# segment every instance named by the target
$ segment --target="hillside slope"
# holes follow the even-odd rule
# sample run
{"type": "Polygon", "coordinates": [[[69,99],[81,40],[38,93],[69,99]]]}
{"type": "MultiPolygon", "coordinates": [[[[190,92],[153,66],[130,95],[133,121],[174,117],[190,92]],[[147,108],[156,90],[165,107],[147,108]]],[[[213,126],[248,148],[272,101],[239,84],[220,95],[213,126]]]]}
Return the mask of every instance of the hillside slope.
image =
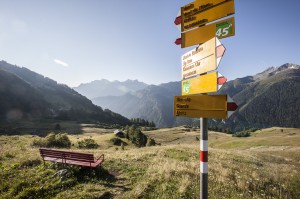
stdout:
{"type": "Polygon", "coordinates": [[[0,68],[1,81],[0,88],[0,101],[1,107],[0,118],[5,121],[9,119],[13,119],[9,116],[10,111],[19,115],[15,119],[43,119],[48,118],[64,120],[70,120],[82,122],[99,122],[113,124],[128,124],[130,120],[120,115],[112,112],[108,110],[104,110],[100,107],[95,105],[88,99],[67,86],[56,82],[48,78],[29,70],[29,69],[22,67],[14,66],[4,61],[0,61],[0,68]]]}
{"type": "Polygon", "coordinates": [[[285,64],[270,71],[270,69],[263,72],[252,77],[248,77],[228,82],[219,93],[228,93],[239,106],[238,110],[224,123],[219,122],[219,126],[223,128],[229,127],[235,130],[241,130],[246,127],[252,127],[263,128],[275,126],[300,128],[300,99],[300,66],[292,64],[285,64]]]}

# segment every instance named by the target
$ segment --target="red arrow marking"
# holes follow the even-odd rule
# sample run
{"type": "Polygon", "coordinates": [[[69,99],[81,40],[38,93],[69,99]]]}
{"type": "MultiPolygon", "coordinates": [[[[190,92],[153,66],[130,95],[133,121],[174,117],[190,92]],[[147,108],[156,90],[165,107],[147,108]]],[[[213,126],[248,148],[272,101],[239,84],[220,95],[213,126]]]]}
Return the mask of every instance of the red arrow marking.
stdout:
{"type": "Polygon", "coordinates": [[[227,78],[223,76],[218,78],[217,79],[217,84],[220,85],[221,85],[227,82],[227,78]]]}
{"type": "Polygon", "coordinates": [[[176,45],[180,45],[181,43],[181,38],[177,38],[179,39],[176,39],[175,43],[176,45]]]}
{"type": "Polygon", "coordinates": [[[236,103],[232,102],[228,102],[227,105],[227,111],[235,111],[238,107],[236,103]]]}
{"type": "Polygon", "coordinates": [[[174,22],[176,25],[182,24],[181,23],[181,16],[180,16],[176,17],[176,18],[174,22]]]}
{"type": "Polygon", "coordinates": [[[226,49],[224,46],[225,45],[221,45],[217,47],[216,50],[216,56],[217,58],[223,56],[224,53],[226,49]]]}

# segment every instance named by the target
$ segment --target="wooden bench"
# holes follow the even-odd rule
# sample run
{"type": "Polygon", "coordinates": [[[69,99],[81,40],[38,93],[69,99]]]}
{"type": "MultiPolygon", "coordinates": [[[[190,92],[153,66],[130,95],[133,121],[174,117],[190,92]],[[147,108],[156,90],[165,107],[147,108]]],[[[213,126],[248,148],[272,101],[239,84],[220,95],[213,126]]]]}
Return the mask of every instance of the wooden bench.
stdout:
{"type": "Polygon", "coordinates": [[[89,167],[94,168],[104,162],[104,154],[103,154],[96,159],[95,159],[93,154],[65,151],[53,149],[40,148],[39,150],[42,157],[45,165],[45,161],[57,162],[58,163],[76,165],[89,167]]]}

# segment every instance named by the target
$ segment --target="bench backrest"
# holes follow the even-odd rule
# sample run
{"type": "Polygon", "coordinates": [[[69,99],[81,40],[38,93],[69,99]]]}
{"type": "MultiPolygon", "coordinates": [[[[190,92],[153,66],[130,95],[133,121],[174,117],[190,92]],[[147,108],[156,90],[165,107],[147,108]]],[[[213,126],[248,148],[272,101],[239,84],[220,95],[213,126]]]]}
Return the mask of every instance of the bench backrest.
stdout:
{"type": "Polygon", "coordinates": [[[76,161],[87,162],[95,162],[94,155],[92,154],[83,153],[73,152],[65,151],[50,149],[40,148],[39,150],[42,157],[47,157],[56,158],[72,160],[76,161]]]}

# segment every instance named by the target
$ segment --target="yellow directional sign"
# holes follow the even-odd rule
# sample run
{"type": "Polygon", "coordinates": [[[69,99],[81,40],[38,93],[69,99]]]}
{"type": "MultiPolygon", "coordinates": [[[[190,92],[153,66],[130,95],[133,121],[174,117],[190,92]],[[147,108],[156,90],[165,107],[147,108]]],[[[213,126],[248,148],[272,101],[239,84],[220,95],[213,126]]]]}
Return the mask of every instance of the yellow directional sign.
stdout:
{"type": "Polygon", "coordinates": [[[226,119],[227,117],[227,95],[200,95],[196,96],[175,96],[174,99],[174,116],[190,117],[195,118],[199,117],[210,118],[215,118],[226,119]]]}
{"type": "Polygon", "coordinates": [[[204,10],[212,7],[225,1],[227,0],[197,0],[184,6],[180,9],[182,10],[181,15],[183,17],[187,17],[195,14],[204,10]]]}
{"type": "Polygon", "coordinates": [[[206,10],[194,13],[194,14],[187,17],[182,16],[181,31],[183,32],[191,29],[205,24],[218,19],[228,16],[235,13],[234,5],[234,1],[232,0],[230,1],[226,1],[223,3],[219,4],[216,6],[206,10]]]}
{"type": "Polygon", "coordinates": [[[219,39],[228,37],[236,35],[235,34],[235,22],[234,17],[231,18],[227,19],[216,22],[187,32],[181,34],[181,48],[189,47],[190,46],[204,43],[205,42],[211,38],[217,36],[219,39]]]}
{"type": "Polygon", "coordinates": [[[182,81],[182,95],[189,95],[196,94],[213,92],[217,92],[218,90],[218,83],[217,85],[218,74],[217,72],[213,72],[208,74],[202,75],[182,81]]]}

